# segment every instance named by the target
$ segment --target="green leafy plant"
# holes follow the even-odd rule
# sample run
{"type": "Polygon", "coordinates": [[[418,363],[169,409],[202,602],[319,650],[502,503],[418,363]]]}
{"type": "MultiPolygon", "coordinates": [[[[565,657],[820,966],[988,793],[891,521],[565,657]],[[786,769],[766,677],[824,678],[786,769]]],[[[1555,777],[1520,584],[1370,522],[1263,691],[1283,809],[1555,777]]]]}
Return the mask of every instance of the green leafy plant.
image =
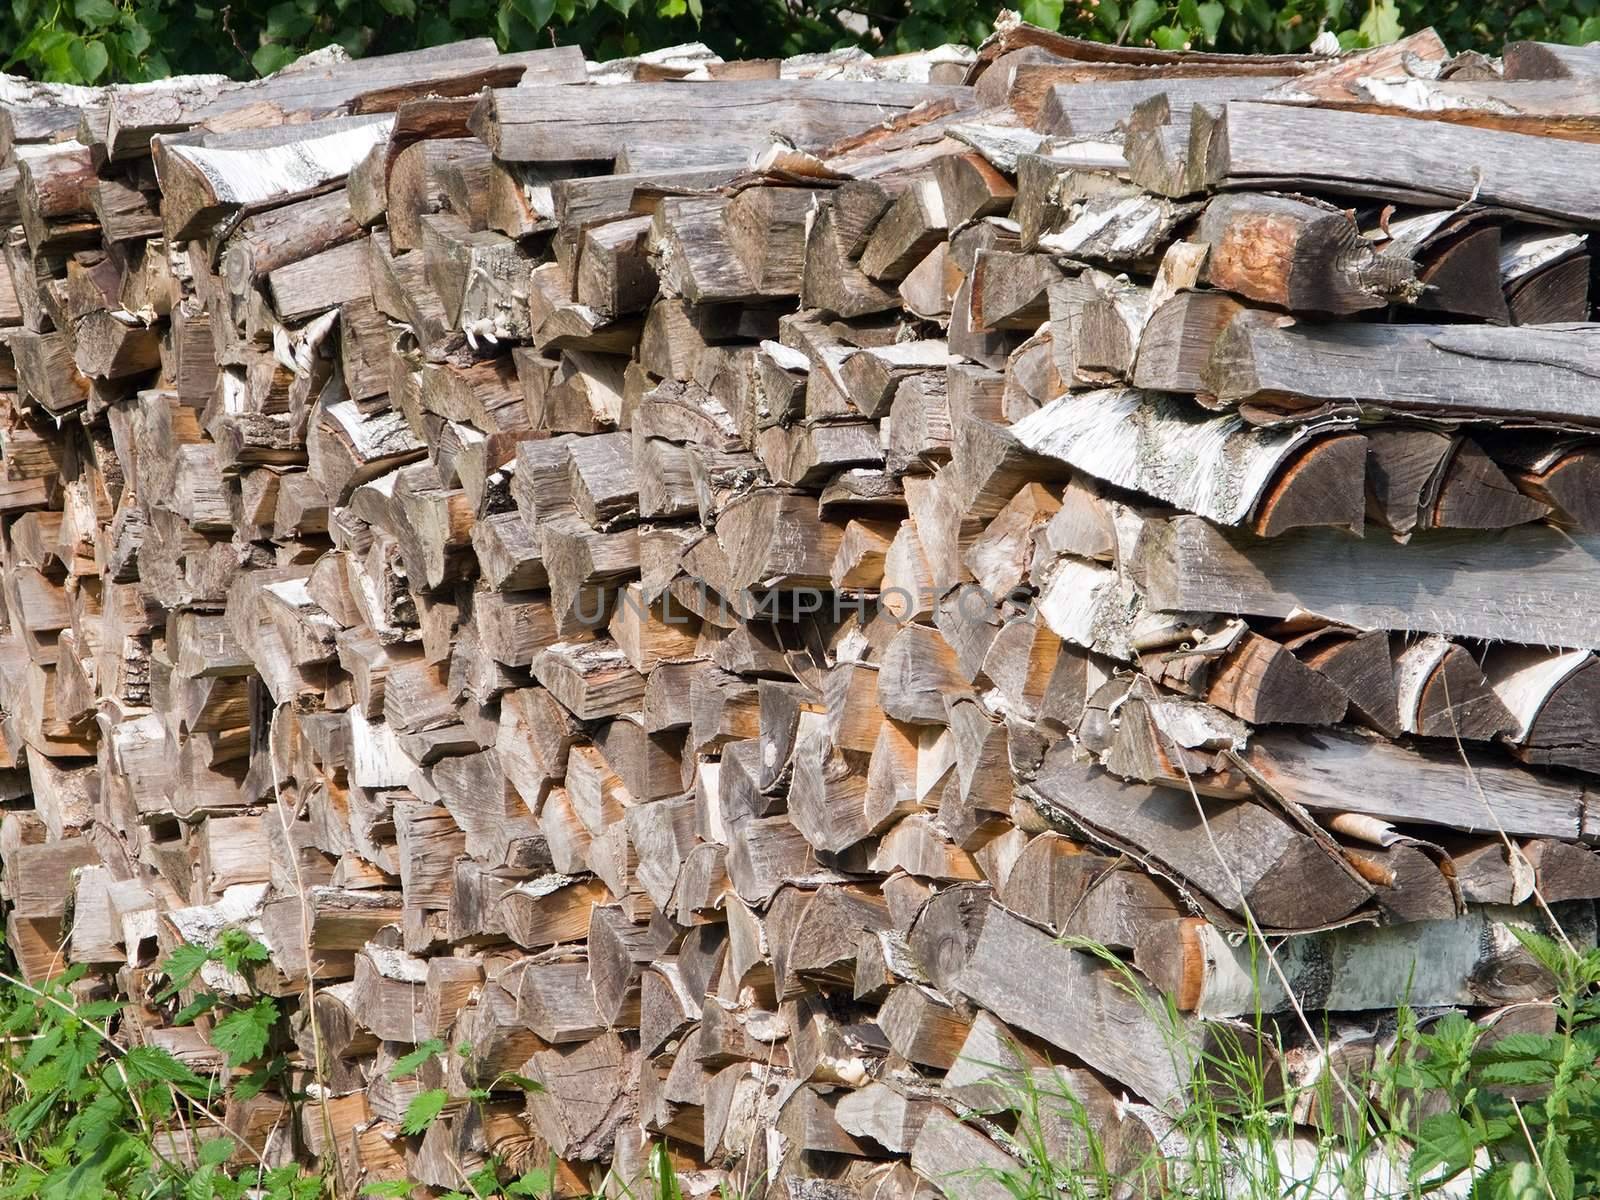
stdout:
{"type": "MultiPolygon", "coordinates": [[[[766,58],[856,45],[876,53],[904,53],[949,42],[975,44],[990,32],[999,5],[992,0],[876,0],[872,5],[850,6],[835,0],[451,0],[448,5],[405,0],[290,0],[186,4],[176,0],[16,0],[0,10],[0,43],[14,48],[4,66],[42,79],[79,84],[150,80],[190,71],[248,78],[273,72],[310,50],[337,44],[356,56],[408,50],[487,34],[505,51],[575,43],[596,59],[629,55],[693,40],[703,41],[725,57],[766,58]]],[[[1380,44],[1432,24],[1452,48],[1497,52],[1504,40],[1521,37],[1576,43],[1600,38],[1600,0],[1542,0],[1539,4],[1483,5],[1466,0],[1019,0],[1021,15],[1030,23],[1094,40],[1160,47],[1257,52],[1301,51],[1322,31],[1334,32],[1346,48],[1380,44]]]]}
{"type": "Polygon", "coordinates": [[[1391,1066],[1387,1082],[1402,1106],[1417,1107],[1425,1098],[1436,1109],[1419,1121],[1413,1165],[1414,1179],[1429,1191],[1465,1174],[1473,1174],[1473,1195],[1488,1200],[1517,1200],[1530,1195],[1566,1200],[1600,1194],[1600,1070],[1600,949],[1581,952],[1542,934],[1514,929],[1523,946],[1555,978],[1554,1027],[1551,1032],[1514,1032],[1501,1037],[1453,1012],[1424,1028],[1409,1010],[1402,1011],[1400,1053],[1391,1066]]]}
{"type": "MultiPolygon", "coordinates": [[[[137,1011],[112,998],[80,1003],[73,989],[86,980],[85,967],[78,965],[47,981],[31,985],[7,970],[0,970],[0,1074],[12,1081],[0,1127],[0,1146],[13,1149],[0,1172],[0,1199],[73,1200],[133,1196],[164,1200],[238,1200],[250,1194],[265,1200],[310,1200],[322,1191],[322,1181],[293,1167],[272,1169],[258,1159],[253,1166],[230,1171],[227,1165],[245,1153],[212,1106],[219,1100],[213,1084],[163,1048],[141,1041],[137,1011]],[[199,1140],[193,1160],[181,1160],[161,1130],[175,1122],[211,1134],[199,1140]]],[[[175,968],[192,979],[213,953],[185,947],[176,956],[175,968]]]]}

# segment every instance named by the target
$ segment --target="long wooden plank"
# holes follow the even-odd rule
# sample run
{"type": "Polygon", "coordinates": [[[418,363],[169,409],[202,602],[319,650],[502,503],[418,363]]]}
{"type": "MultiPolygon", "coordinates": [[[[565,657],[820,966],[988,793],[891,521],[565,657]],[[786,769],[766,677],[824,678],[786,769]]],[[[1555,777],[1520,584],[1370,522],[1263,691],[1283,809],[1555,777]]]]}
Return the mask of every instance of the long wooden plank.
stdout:
{"type": "Polygon", "coordinates": [[[1576,323],[1547,326],[1304,324],[1283,328],[1268,314],[1251,311],[1236,315],[1218,339],[1202,376],[1209,391],[1226,404],[1258,403],[1294,409],[1324,404],[1377,406],[1394,411],[1472,418],[1519,418],[1582,426],[1600,425],[1600,323],[1576,323]]]}
{"type": "Polygon", "coordinates": [[[586,89],[538,86],[487,90],[469,124],[501,160],[516,162],[556,162],[615,158],[633,147],[715,147],[723,162],[731,151],[766,146],[774,133],[790,137],[800,147],[813,149],[895,117],[928,101],[948,101],[965,111],[975,104],[970,88],[876,81],[869,87],[845,80],[752,80],[697,83],[647,83],[614,85],[599,93],[586,89]]]}
{"type": "Polygon", "coordinates": [[[1159,94],[1168,97],[1170,125],[1187,126],[1192,108],[1198,104],[1214,105],[1234,100],[1257,99],[1281,85],[1283,77],[1263,74],[1175,78],[1159,77],[1147,79],[1062,83],[1050,88],[1034,127],[1045,134],[1082,137],[1111,133],[1127,123],[1137,105],[1159,94]]]}
{"type": "Polygon", "coordinates": [[[1597,822],[1589,813],[1590,785],[1580,776],[1544,775],[1490,756],[1469,752],[1465,762],[1455,748],[1419,750],[1353,731],[1258,730],[1245,759],[1264,781],[1288,799],[1316,813],[1356,812],[1403,824],[1431,824],[1490,834],[1571,839],[1594,832],[1597,822]]]}
{"type": "MultiPolygon", "coordinates": [[[[587,77],[582,52],[576,47],[559,47],[508,55],[499,54],[490,38],[365,60],[296,65],[261,80],[242,84],[210,77],[194,77],[162,92],[114,91],[106,131],[107,148],[113,160],[148,154],[151,136],[221,119],[258,105],[262,114],[278,113],[277,121],[313,119],[343,112],[390,112],[406,99],[424,95],[470,95],[486,86],[506,86],[512,82],[553,85],[584,83],[587,77]]],[[[264,119],[248,122],[257,125],[276,123],[264,119]]]]}
{"type": "Polygon", "coordinates": [[[1218,188],[1253,187],[1261,180],[1299,178],[1318,188],[1337,192],[1352,183],[1368,195],[1372,189],[1397,188],[1406,194],[1427,193],[1454,202],[1473,200],[1588,225],[1600,223],[1600,195],[1591,184],[1600,172],[1600,147],[1457,124],[1415,121],[1407,117],[1283,106],[1256,102],[1229,102],[1217,120],[1197,122],[1190,146],[1191,162],[1204,161],[1206,184],[1218,188]]]}
{"type": "Polygon", "coordinates": [[[1370,897],[1370,890],[1312,839],[1279,814],[1251,800],[1203,799],[1204,819],[1194,797],[1185,791],[1120,780],[1095,765],[1073,761],[1069,751],[1049,755],[1031,787],[1046,814],[1059,814],[1088,835],[1198,889],[1222,907],[1243,917],[1247,910],[1263,927],[1282,929],[1320,928],[1348,917],[1370,897]]]}
{"type": "MultiPolygon", "coordinates": [[[[1538,908],[1476,905],[1460,918],[1381,927],[1352,927],[1283,940],[1276,952],[1278,966],[1293,988],[1294,1000],[1305,1010],[1349,1012],[1392,1009],[1400,995],[1415,1007],[1448,1006],[1474,1007],[1541,1000],[1553,983],[1517,940],[1513,930],[1551,931],[1538,908]]],[[[1255,947],[1201,921],[1185,921],[1153,932],[1136,950],[1136,962],[1176,998],[1179,1008],[1209,1019],[1248,1017],[1257,1012],[1284,1012],[1292,1007],[1290,995],[1255,947]]],[[[1595,945],[1594,905],[1579,901],[1558,910],[1563,933],[1580,949],[1595,945]]]]}
{"type": "Polygon", "coordinates": [[[1301,610],[1361,628],[1424,632],[1560,647],[1600,649],[1600,611],[1584,601],[1600,571],[1600,536],[1570,533],[1537,523],[1495,531],[1426,531],[1404,545],[1382,536],[1359,538],[1331,530],[1296,530],[1271,540],[1216,527],[1197,517],[1182,516],[1148,525],[1140,545],[1148,602],[1153,609],[1286,617],[1301,610]]]}

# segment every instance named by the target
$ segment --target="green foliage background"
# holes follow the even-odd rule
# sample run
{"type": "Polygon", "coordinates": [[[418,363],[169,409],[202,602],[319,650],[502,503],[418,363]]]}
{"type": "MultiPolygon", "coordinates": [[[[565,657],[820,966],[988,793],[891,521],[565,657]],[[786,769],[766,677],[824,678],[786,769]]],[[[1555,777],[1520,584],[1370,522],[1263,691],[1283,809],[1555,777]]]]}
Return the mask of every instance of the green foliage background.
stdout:
{"type": "MultiPolygon", "coordinates": [[[[75,83],[147,80],[187,72],[217,72],[243,79],[274,70],[307,51],[338,42],[356,56],[404,50],[487,34],[509,51],[572,43],[599,59],[626,55],[689,40],[704,41],[726,58],[776,57],[857,44],[877,54],[911,51],[949,42],[978,43],[992,27],[998,0],[280,0],[204,0],[8,0],[0,10],[0,47],[14,47],[4,69],[42,79],[75,83]]],[[[1274,52],[1301,50],[1323,29],[1336,32],[1347,47],[1377,44],[1432,24],[1452,48],[1497,51],[1505,40],[1524,38],[1570,42],[1600,40],[1599,0],[1013,0],[1032,23],[1093,39],[1176,48],[1274,52]]]]}

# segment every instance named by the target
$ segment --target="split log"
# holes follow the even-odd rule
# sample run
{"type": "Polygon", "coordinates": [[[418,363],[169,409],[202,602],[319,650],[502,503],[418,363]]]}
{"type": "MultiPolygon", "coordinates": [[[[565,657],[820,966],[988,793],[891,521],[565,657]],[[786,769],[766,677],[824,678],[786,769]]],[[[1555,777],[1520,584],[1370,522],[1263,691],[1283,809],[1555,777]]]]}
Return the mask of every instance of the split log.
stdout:
{"type": "Polygon", "coordinates": [[[1283,617],[1304,610],[1355,626],[1588,648],[1599,646],[1600,630],[1579,614],[1562,611],[1562,601],[1593,552],[1579,540],[1538,525],[1518,526],[1490,535],[1441,531],[1403,546],[1383,538],[1356,539],[1333,532],[1303,531],[1268,540],[1219,530],[1193,517],[1146,525],[1142,550],[1150,604],[1169,611],[1217,611],[1283,617]],[[1426,609],[1411,605],[1406,598],[1420,587],[1431,596],[1426,609]]]}

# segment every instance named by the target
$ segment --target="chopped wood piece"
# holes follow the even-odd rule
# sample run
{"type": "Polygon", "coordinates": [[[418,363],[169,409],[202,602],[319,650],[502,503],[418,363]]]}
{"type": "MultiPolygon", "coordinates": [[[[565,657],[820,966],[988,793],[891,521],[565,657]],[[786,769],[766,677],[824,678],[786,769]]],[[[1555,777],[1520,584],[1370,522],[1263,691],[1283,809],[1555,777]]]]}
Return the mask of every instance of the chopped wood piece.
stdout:
{"type": "Polygon", "coordinates": [[[1298,531],[1270,540],[1219,530],[1196,518],[1182,517],[1147,527],[1144,549],[1150,604],[1169,611],[1219,611],[1283,617],[1302,610],[1361,628],[1381,628],[1585,648],[1600,647],[1600,628],[1561,603],[1591,553],[1580,539],[1537,525],[1516,526],[1487,538],[1476,534],[1440,531],[1403,546],[1384,538],[1356,539],[1330,531],[1298,531]],[[1427,607],[1413,607],[1406,598],[1421,586],[1430,596],[1427,607]],[[1404,596],[1378,582],[1404,578],[1404,596]]]}
{"type": "Polygon", "coordinates": [[[893,117],[927,100],[971,101],[962,89],[905,83],[879,82],[867,93],[844,81],[820,80],[711,82],[686,89],[674,83],[627,83],[607,88],[608,119],[604,127],[593,124],[593,100],[588,90],[538,86],[491,90],[481,99],[469,125],[498,158],[509,162],[549,162],[608,159],[651,144],[697,147],[703,163],[741,158],[744,152],[765,146],[771,129],[782,128],[799,145],[813,149],[893,117]]]}
{"type": "Polygon", "coordinates": [[[1297,312],[1346,313],[1381,307],[1396,298],[1407,298],[1415,285],[1408,261],[1379,255],[1369,242],[1360,239],[1353,216],[1330,206],[1282,197],[1244,194],[1217,197],[1208,206],[1199,223],[1198,237],[1210,247],[1204,271],[1207,283],[1253,300],[1297,312]]]}

